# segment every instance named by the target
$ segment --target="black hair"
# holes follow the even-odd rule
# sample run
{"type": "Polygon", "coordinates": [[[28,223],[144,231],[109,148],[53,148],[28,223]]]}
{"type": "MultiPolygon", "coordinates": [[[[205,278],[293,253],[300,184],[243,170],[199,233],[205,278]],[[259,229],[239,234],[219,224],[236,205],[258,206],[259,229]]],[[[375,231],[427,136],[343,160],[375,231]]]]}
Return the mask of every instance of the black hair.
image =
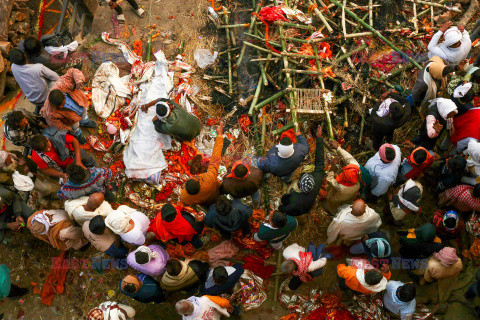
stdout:
{"type": "Polygon", "coordinates": [[[166,203],[161,209],[161,214],[162,220],[167,221],[165,222],[169,222],[173,221],[176,218],[177,212],[175,208],[172,204],[168,203],[166,203]]]}
{"type": "Polygon", "coordinates": [[[24,45],[25,51],[28,55],[37,56],[41,54],[41,49],[42,49],[40,41],[32,37],[26,37],[24,41],[24,45]]]}
{"type": "Polygon", "coordinates": [[[89,230],[94,234],[98,235],[102,235],[103,234],[106,227],[104,219],[105,218],[101,215],[97,215],[90,220],[89,225],[89,230]]]}
{"type": "Polygon", "coordinates": [[[387,147],[385,150],[385,155],[387,160],[389,161],[393,161],[395,159],[396,153],[395,149],[391,147],[387,147]]]}
{"type": "Polygon", "coordinates": [[[389,109],[393,119],[396,120],[400,120],[404,115],[404,110],[403,106],[399,103],[397,102],[393,102],[395,103],[391,103],[389,109]]]}
{"type": "Polygon", "coordinates": [[[58,107],[62,105],[65,99],[63,92],[57,89],[53,89],[49,94],[48,98],[50,103],[55,106],[58,107]]]}
{"type": "Polygon", "coordinates": [[[40,134],[37,134],[32,138],[30,147],[34,150],[38,152],[44,152],[46,149],[48,143],[48,139],[44,136],[40,134]]]}
{"type": "Polygon", "coordinates": [[[88,175],[88,171],[82,167],[78,165],[74,164],[70,164],[66,169],[66,172],[70,181],[71,181],[78,184],[83,183],[86,179],[88,175]]]}
{"type": "Polygon", "coordinates": [[[414,284],[412,283],[407,283],[397,288],[396,295],[399,300],[403,302],[409,302],[413,300],[416,296],[416,288],[414,284]]]}
{"type": "Polygon", "coordinates": [[[147,253],[146,252],[136,251],[135,254],[135,260],[138,264],[143,265],[149,262],[149,257],[147,253]]]}
{"type": "Polygon", "coordinates": [[[464,96],[459,98],[460,102],[464,103],[468,103],[472,101],[473,100],[475,96],[475,92],[474,92],[473,88],[470,88],[464,96]]]}
{"type": "Polygon", "coordinates": [[[286,215],[279,211],[274,211],[273,215],[272,216],[272,223],[274,227],[278,228],[282,228],[286,225],[287,221],[287,219],[286,215]]]}
{"type": "Polygon", "coordinates": [[[136,292],[137,290],[136,286],[134,284],[130,283],[126,284],[123,288],[123,291],[127,293],[132,294],[136,292]]]}
{"type": "Polygon", "coordinates": [[[456,219],[452,217],[449,217],[445,219],[444,222],[445,227],[446,227],[450,229],[452,229],[456,227],[457,220],[456,219]]]}
{"type": "Polygon", "coordinates": [[[224,195],[221,195],[217,200],[215,204],[216,210],[220,215],[225,216],[229,214],[231,212],[232,208],[232,204],[230,200],[224,195]]]}
{"type": "Polygon", "coordinates": [[[219,266],[214,268],[212,277],[215,283],[215,284],[222,285],[226,283],[228,279],[228,274],[226,268],[223,266],[219,266]]]}
{"type": "Polygon", "coordinates": [[[14,110],[8,114],[8,116],[6,120],[6,124],[11,128],[15,130],[21,129],[20,128],[19,123],[26,117],[22,111],[14,110]]]}
{"type": "Polygon", "coordinates": [[[26,58],[23,52],[17,49],[12,49],[10,52],[9,57],[9,61],[14,64],[19,65],[25,65],[27,61],[26,62],[26,58]]]}
{"type": "Polygon", "coordinates": [[[417,149],[419,150],[414,150],[413,155],[413,157],[415,161],[417,164],[421,164],[425,161],[427,157],[427,153],[426,150],[422,149],[417,149]]]}
{"type": "Polygon", "coordinates": [[[200,191],[200,184],[197,180],[193,179],[189,179],[188,181],[187,179],[186,185],[185,187],[188,194],[191,195],[195,195],[199,193],[200,191]]]}
{"type": "Polygon", "coordinates": [[[373,269],[374,270],[369,270],[365,272],[365,274],[364,278],[366,283],[371,286],[377,285],[383,278],[383,274],[379,270],[373,269]]]}
{"type": "Polygon", "coordinates": [[[240,164],[234,168],[234,173],[236,177],[241,178],[245,177],[247,175],[248,171],[247,167],[242,164],[240,164]]]}
{"type": "Polygon", "coordinates": [[[444,77],[448,75],[453,72],[457,71],[459,68],[459,66],[457,65],[448,65],[447,67],[446,65],[442,71],[442,76],[444,77]]]}
{"type": "Polygon", "coordinates": [[[169,275],[173,276],[177,276],[179,275],[182,269],[182,266],[179,260],[173,258],[169,260],[168,260],[165,266],[166,271],[169,275]]]}
{"type": "Polygon", "coordinates": [[[161,117],[164,117],[168,112],[168,107],[163,103],[158,103],[156,106],[156,114],[161,117]]]}
{"type": "Polygon", "coordinates": [[[473,189],[472,195],[477,198],[480,198],[480,183],[478,184],[476,184],[473,189]]]}
{"type": "Polygon", "coordinates": [[[288,146],[292,144],[293,143],[291,139],[288,137],[284,137],[280,140],[280,144],[286,146],[288,146]]]}

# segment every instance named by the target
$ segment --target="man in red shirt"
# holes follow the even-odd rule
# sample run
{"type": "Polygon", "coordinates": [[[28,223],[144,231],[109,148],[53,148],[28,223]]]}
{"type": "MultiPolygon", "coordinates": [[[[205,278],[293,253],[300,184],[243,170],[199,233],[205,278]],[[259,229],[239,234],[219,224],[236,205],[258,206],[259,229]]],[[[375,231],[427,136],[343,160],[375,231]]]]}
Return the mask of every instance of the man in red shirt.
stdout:
{"type": "Polygon", "coordinates": [[[74,163],[84,168],[96,166],[93,158],[84,151],[80,149],[80,145],[77,139],[69,133],[61,135],[56,135],[51,139],[39,134],[33,137],[32,142],[32,159],[45,174],[55,177],[63,178],[65,182],[68,178],[67,174],[64,172],[67,166],[74,163]]]}

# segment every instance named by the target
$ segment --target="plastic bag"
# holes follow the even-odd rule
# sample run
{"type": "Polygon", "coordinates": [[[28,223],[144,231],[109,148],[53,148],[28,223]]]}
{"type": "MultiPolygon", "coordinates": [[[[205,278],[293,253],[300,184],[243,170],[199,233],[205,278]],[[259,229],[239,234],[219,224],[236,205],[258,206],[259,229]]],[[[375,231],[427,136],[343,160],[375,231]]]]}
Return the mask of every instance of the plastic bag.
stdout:
{"type": "Polygon", "coordinates": [[[203,69],[210,65],[214,64],[216,59],[218,55],[218,51],[214,51],[212,55],[212,52],[208,49],[196,49],[194,53],[194,58],[198,66],[203,69]]]}

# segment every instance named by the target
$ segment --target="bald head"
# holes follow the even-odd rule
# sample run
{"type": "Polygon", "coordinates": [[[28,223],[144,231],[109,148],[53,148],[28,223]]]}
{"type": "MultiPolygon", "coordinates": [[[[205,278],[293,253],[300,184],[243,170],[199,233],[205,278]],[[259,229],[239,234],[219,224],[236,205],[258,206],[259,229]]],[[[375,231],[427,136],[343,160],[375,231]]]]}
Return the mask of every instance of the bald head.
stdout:
{"type": "Polygon", "coordinates": [[[85,209],[89,211],[95,211],[104,201],[104,196],[102,193],[98,193],[98,192],[90,195],[87,202],[86,207],[85,209]]]}
{"type": "Polygon", "coordinates": [[[193,305],[190,301],[186,300],[181,300],[176,303],[175,307],[179,315],[187,316],[192,314],[194,310],[194,306],[193,305]]]}
{"type": "Polygon", "coordinates": [[[355,201],[352,206],[352,215],[356,216],[360,216],[364,214],[366,210],[366,205],[364,201],[360,199],[359,199],[355,201]]]}
{"type": "Polygon", "coordinates": [[[283,262],[280,267],[280,271],[284,274],[290,274],[294,272],[297,268],[297,266],[295,262],[291,260],[287,260],[283,262]]]}

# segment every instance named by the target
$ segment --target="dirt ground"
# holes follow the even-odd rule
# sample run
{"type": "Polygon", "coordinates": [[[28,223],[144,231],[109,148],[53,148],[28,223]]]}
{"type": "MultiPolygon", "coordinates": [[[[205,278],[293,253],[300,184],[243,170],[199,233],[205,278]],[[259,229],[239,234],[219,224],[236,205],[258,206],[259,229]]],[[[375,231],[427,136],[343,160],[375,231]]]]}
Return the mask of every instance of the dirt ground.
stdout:
{"type": "MultiPolygon", "coordinates": [[[[171,320],[180,319],[173,309],[173,304],[178,297],[172,297],[169,302],[158,305],[138,303],[119,293],[118,286],[120,279],[133,270],[125,270],[109,269],[103,273],[91,268],[91,263],[85,270],[81,267],[69,271],[64,294],[56,296],[52,306],[48,307],[40,303],[40,295],[30,294],[20,301],[0,300],[0,311],[6,320],[17,319],[36,320],[48,319],[81,320],[86,312],[109,298],[133,306],[137,312],[135,319],[143,320],[156,319],[171,320]]],[[[127,21],[125,27],[120,30],[120,34],[125,36],[124,40],[130,45],[140,37],[146,50],[146,31],[153,24],[163,34],[153,42],[153,51],[163,49],[170,60],[174,58],[181,40],[185,40],[186,61],[193,64],[193,51],[198,48],[216,49],[215,37],[206,28],[207,20],[206,13],[209,3],[205,0],[139,0],[139,4],[146,10],[147,16],[142,19],[138,18],[126,2],[122,3],[127,21]]],[[[51,268],[51,258],[58,256],[60,252],[35,239],[24,230],[23,234],[11,234],[6,244],[0,246],[0,264],[6,263],[10,266],[13,282],[18,285],[31,288],[35,283],[41,288],[51,268]]],[[[103,31],[114,32],[111,18],[113,11],[103,4],[97,11],[91,32],[85,39],[84,46],[92,54],[94,66],[109,58],[109,52],[118,57],[119,52],[115,47],[96,40],[103,31]]],[[[310,214],[309,221],[316,221],[301,226],[289,237],[285,244],[298,243],[305,246],[310,242],[319,244],[326,242],[326,230],[331,219],[318,204],[310,214]]],[[[279,302],[272,299],[274,283],[272,278],[268,283],[269,298],[261,307],[236,318],[250,320],[277,319],[289,313],[279,302]]],[[[328,261],[323,274],[312,282],[302,286],[298,293],[307,293],[315,287],[327,292],[337,291],[336,265],[345,261],[328,261]]],[[[417,226],[430,221],[437,201],[427,190],[422,216],[409,217],[405,223],[409,226],[417,226]]],[[[91,248],[85,252],[68,252],[66,258],[75,259],[108,258],[103,254],[91,248]]],[[[198,74],[193,80],[201,89],[200,94],[207,94],[207,83],[200,81],[198,74]]],[[[382,228],[391,234],[393,243],[397,242],[396,228],[385,224],[382,228]]],[[[17,106],[32,109],[32,105],[22,97],[17,106]]],[[[394,279],[408,280],[407,274],[394,271],[394,279]]],[[[383,203],[380,201],[372,206],[379,212],[383,211],[383,203]]],[[[462,319],[474,319],[472,314],[462,314],[462,319]]],[[[128,65],[123,65],[122,72],[128,72],[128,65]]],[[[7,150],[11,148],[11,144],[6,141],[7,150]]],[[[275,253],[269,260],[276,261],[275,253]]],[[[275,181],[275,186],[280,185],[279,181],[275,181]]]]}

